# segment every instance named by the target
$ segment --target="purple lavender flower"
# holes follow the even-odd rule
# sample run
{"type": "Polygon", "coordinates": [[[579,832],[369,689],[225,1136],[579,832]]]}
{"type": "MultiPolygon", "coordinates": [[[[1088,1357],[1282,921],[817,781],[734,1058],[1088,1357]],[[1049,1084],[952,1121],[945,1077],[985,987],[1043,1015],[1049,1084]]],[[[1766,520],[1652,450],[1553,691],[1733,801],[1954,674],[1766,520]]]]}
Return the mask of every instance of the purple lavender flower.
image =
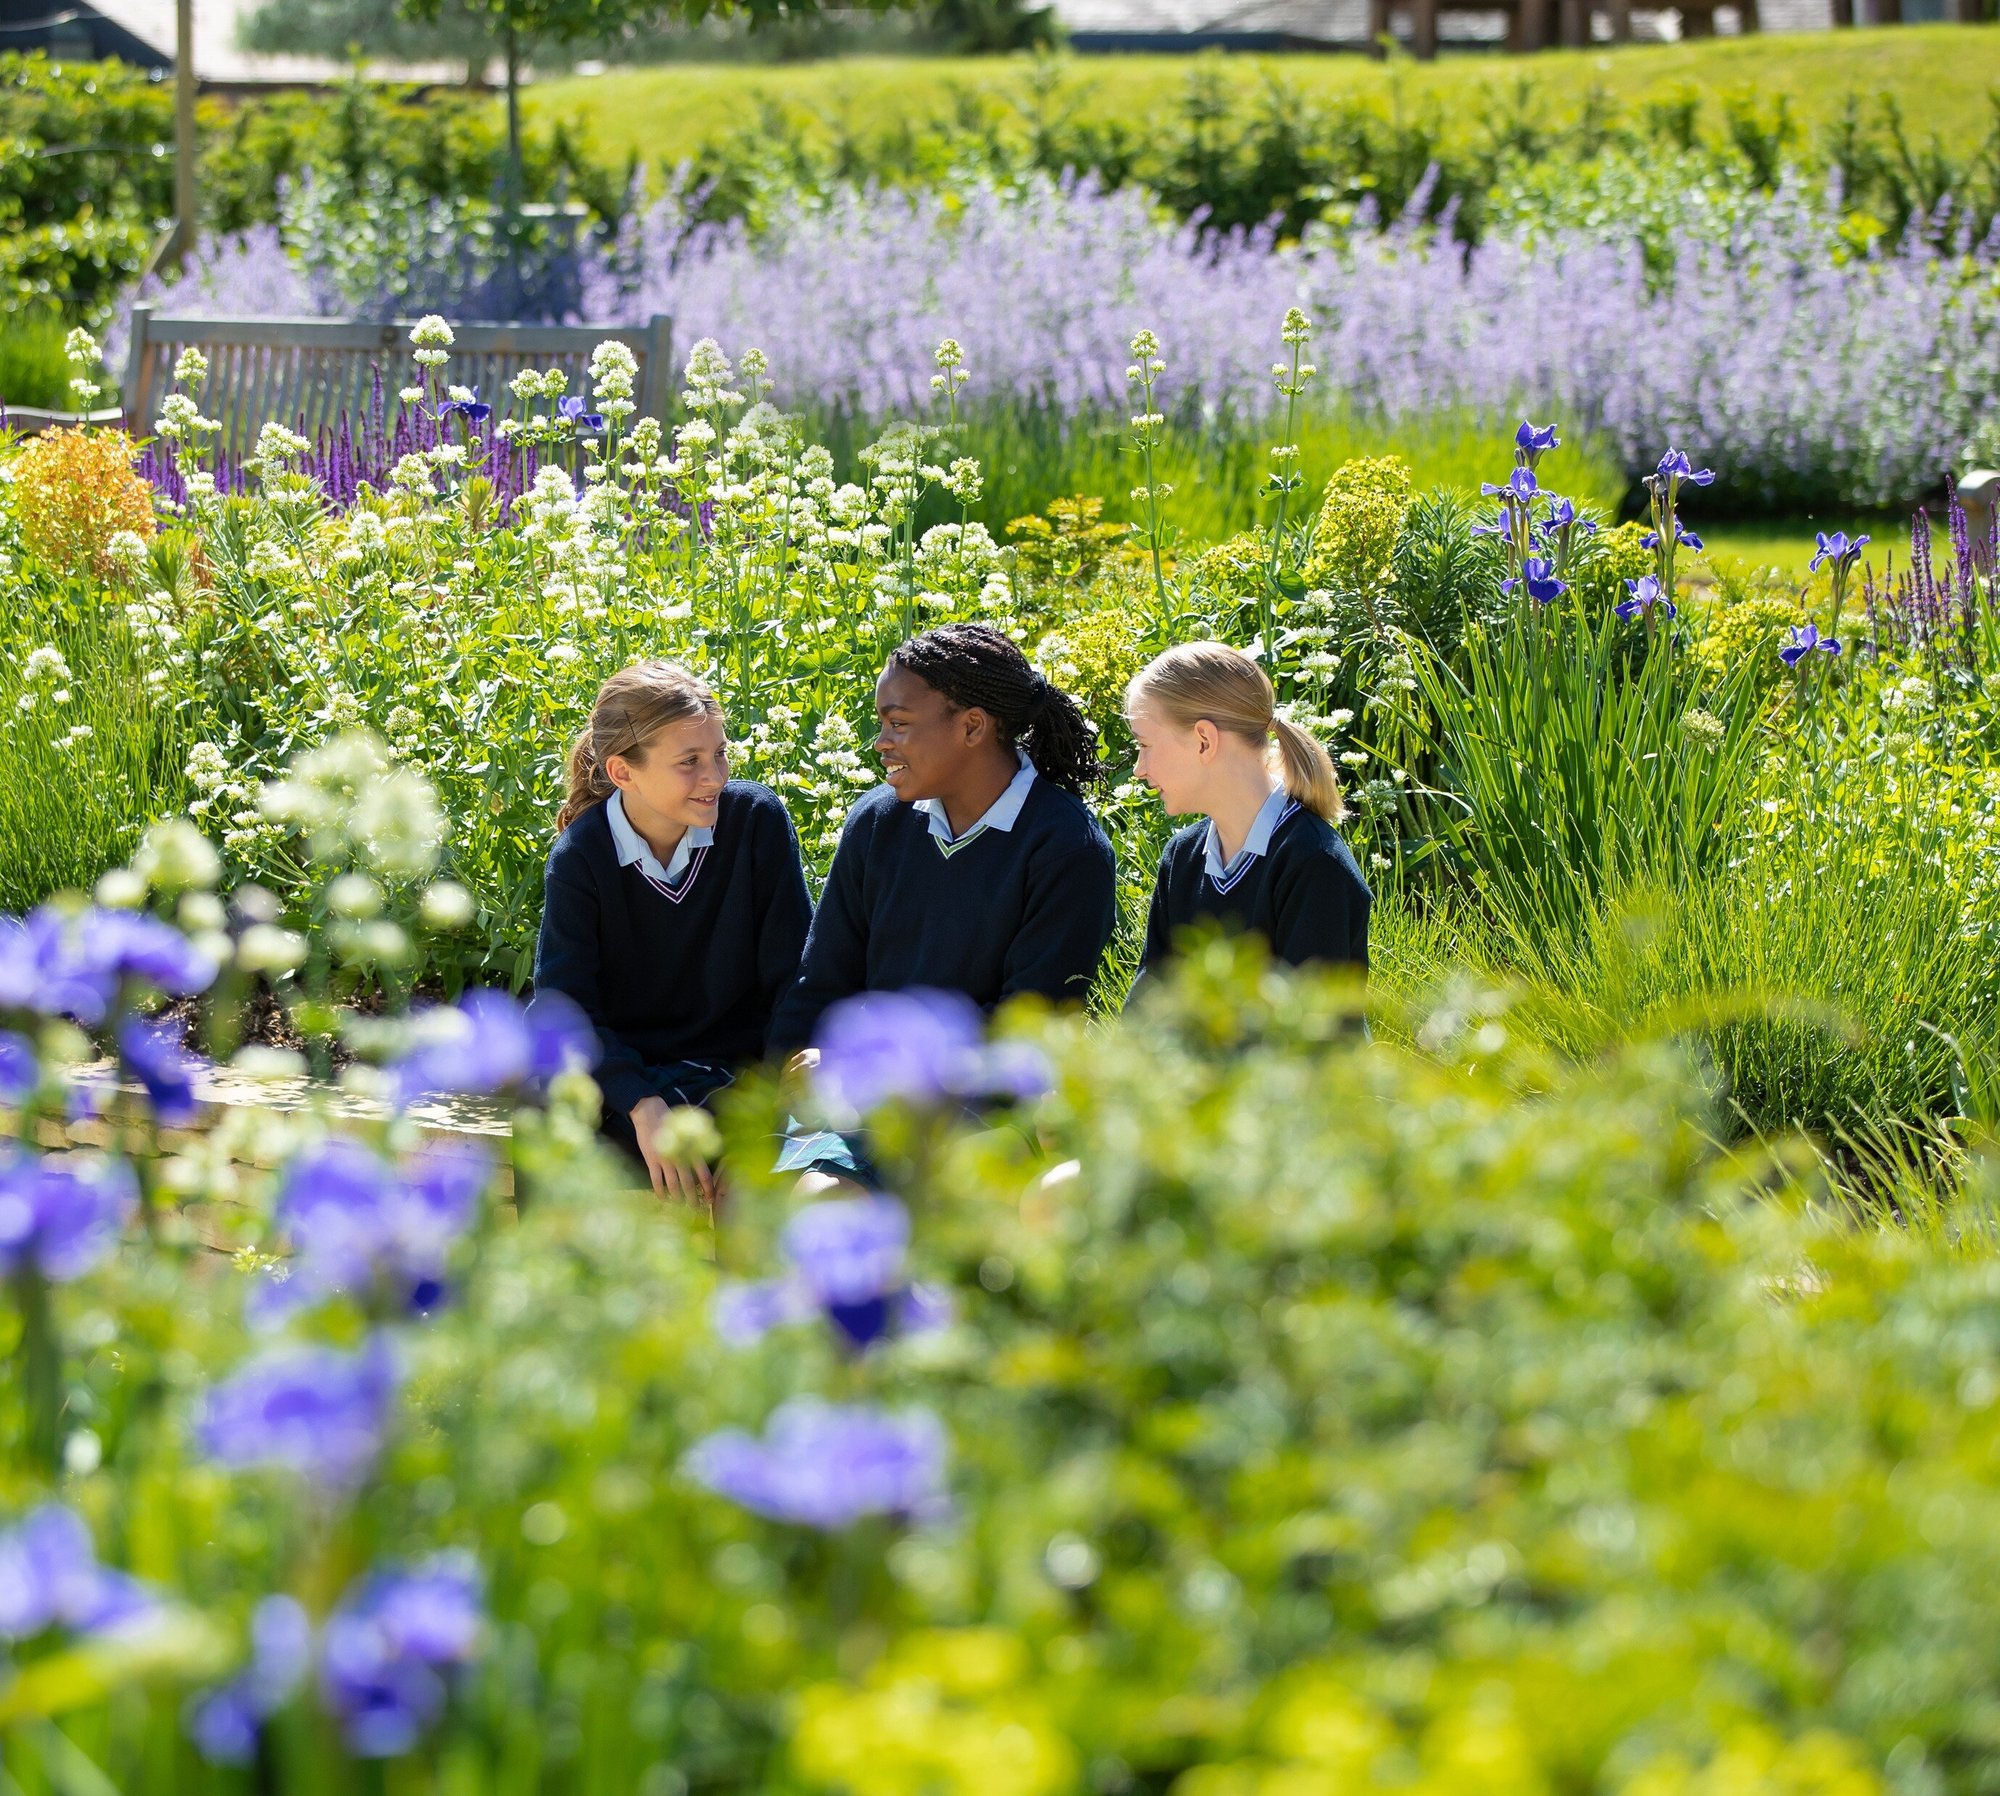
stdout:
{"type": "Polygon", "coordinates": [[[186,1726],[198,1749],[212,1764],[245,1764],[254,1759],[261,1724],[284,1707],[306,1677],[312,1655],[312,1624],[304,1608],[292,1598],[277,1594],[263,1599],[253,1612],[250,1625],[250,1657],[244,1671],[225,1685],[198,1698],[189,1707],[186,1726]]]}
{"type": "Polygon", "coordinates": [[[321,1685],[326,1707],[341,1723],[348,1749],[361,1757],[394,1757],[413,1748],[442,1709],[447,1689],[438,1669],[466,1663],[476,1654],[484,1624],[480,1578],[469,1555],[442,1554],[409,1571],[381,1568],[351,1590],[327,1622],[323,1637],[321,1685]]]}
{"type": "Polygon", "coordinates": [[[119,1058],[123,1068],[142,1083],[159,1122],[179,1126],[193,1121],[198,1112],[194,1083],[196,1075],[207,1070],[204,1062],[184,1052],[180,1030],[172,1024],[134,1018],[127,1018],[118,1031],[119,1058]]]}
{"type": "Polygon", "coordinates": [[[426,1093],[456,1092],[487,1095],[526,1092],[571,1066],[593,1067],[602,1056],[594,1026],[572,1000],[556,990],[540,992],[525,1006],[505,992],[483,988],[467,994],[456,1007],[435,1007],[416,1018],[417,1044],[392,1067],[399,1101],[405,1105],[426,1093]]]}
{"type": "Polygon", "coordinates": [[[763,1438],[728,1429],[697,1443],[684,1462],[689,1475],[704,1486],[767,1518],[833,1530],[872,1514],[922,1518],[939,1512],[945,1504],[948,1445],[943,1425],[927,1410],[888,1412],[860,1406],[839,1406],[801,1397],[784,1404],[769,1417],[763,1438]]]}
{"type": "Polygon", "coordinates": [[[1788,668],[1796,669],[1805,656],[1816,651],[1835,657],[1843,652],[1841,641],[1835,638],[1822,636],[1814,622],[1808,622],[1791,628],[1787,642],[1779,648],[1780,657],[1788,668]]]}
{"type": "Polygon", "coordinates": [[[40,1069],[34,1046],[26,1037],[14,1031],[0,1030],[0,1105],[19,1106],[31,1096],[40,1082],[40,1069]]]}
{"type": "Polygon", "coordinates": [[[38,1155],[13,1150],[0,1157],[0,1271],[26,1266],[51,1280],[68,1281],[91,1269],[111,1250],[137,1201],[137,1183],[128,1164],[84,1152],[38,1155]]]}
{"type": "Polygon", "coordinates": [[[1627,621],[1650,614],[1655,607],[1660,607],[1669,619],[1677,615],[1676,606],[1665,595],[1659,579],[1651,574],[1634,579],[1627,579],[1625,583],[1629,596],[1615,607],[1615,614],[1621,619],[1627,621]]]}
{"type": "Polygon", "coordinates": [[[0,1535],[0,1638],[27,1639],[55,1625],[83,1633],[106,1633],[149,1621],[160,1613],[160,1603],[147,1587],[127,1573],[98,1565],[88,1528],[72,1510],[49,1502],[0,1535]]]}
{"type": "Polygon", "coordinates": [[[493,1170],[490,1155],[472,1144],[434,1143],[417,1150],[399,1171],[358,1141],[336,1135],[308,1150],[285,1167],[273,1214],[296,1250],[287,1279],[268,1287],[259,1305],[259,1320],[272,1320],[339,1292],[384,1294],[397,1310],[428,1311],[442,1301],[448,1252],[469,1226],[493,1170]]]}
{"type": "Polygon", "coordinates": [[[316,1482],[352,1487],[368,1474],[383,1446],[396,1377],[386,1343],[377,1335],[358,1354],[317,1347],[281,1349],[264,1354],[209,1392],[197,1424],[197,1435],[209,1456],[234,1468],[281,1466],[316,1482]]]}

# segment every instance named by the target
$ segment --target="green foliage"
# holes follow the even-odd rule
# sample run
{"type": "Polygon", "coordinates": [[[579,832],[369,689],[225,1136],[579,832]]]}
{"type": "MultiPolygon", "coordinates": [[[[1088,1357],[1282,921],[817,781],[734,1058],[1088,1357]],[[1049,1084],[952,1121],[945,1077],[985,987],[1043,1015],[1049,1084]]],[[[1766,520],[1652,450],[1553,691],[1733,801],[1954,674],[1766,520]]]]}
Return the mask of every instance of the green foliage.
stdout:
{"type": "Polygon", "coordinates": [[[67,328],[58,312],[38,309],[15,314],[0,333],[0,402],[54,409],[70,409],[69,381],[72,373],[65,351],[67,328]]]}
{"type": "Polygon", "coordinates": [[[1412,499],[1412,473],[1400,456],[1355,459],[1342,465],[1328,478],[1300,576],[1306,585],[1352,591],[1380,587],[1388,578],[1397,542],[1412,499]]]}
{"type": "MultiPolygon", "coordinates": [[[[0,1727],[10,1777],[27,1787],[220,1791],[180,1733],[185,1693],[233,1663],[252,1603],[284,1590],[318,1613],[367,1564],[461,1549],[481,1564],[491,1622],[429,1738],[387,1768],[348,1760],[307,1685],[274,1719],[264,1761],[274,1786],[309,1796],[409,1787],[590,1794],[641,1789],[1070,1796],[1114,1766],[1137,1787],[1218,1796],[1369,1786],[1382,1765],[1422,1796],[1573,1790],[1596,1796],[1883,1796],[1912,1764],[1943,1796],[1975,1796],[1992,1775],[1989,1585],[2000,1570],[1991,1217],[1993,1166],[1967,1163],[1956,1232],[1853,1226],[1807,1158],[1718,1153],[1707,1095],[1674,1053],[1641,1045],[1577,1072],[1526,1046],[1500,993],[1462,984],[1377,1025],[1429,1043],[1424,1053],[1359,1039],[1346,988],[1281,978],[1222,946],[1197,954],[1132,1024],[1036,1026],[1056,1079],[1033,1130],[936,1122],[893,1106],[875,1120],[890,1178],[914,1211],[913,1270],[952,1295],[952,1327],[845,1354],[819,1319],[731,1347],[711,1322],[720,1283],[767,1272],[792,1200],[757,1175],[779,1093],[746,1086],[727,1119],[745,1170],[720,1237],[618,1184],[567,1100],[516,1121],[517,1216],[488,1199],[437,1314],[396,1328],[404,1376],[386,1459],[352,1496],[205,1460],[191,1430],[208,1388],[269,1340],[242,1317],[258,1256],[275,1244],[271,1174],[206,1153],[164,1159],[159,1225],[55,1297],[68,1411],[92,1444],[61,1484],[105,1552],[188,1605],[178,1648],[71,1695],[61,1734],[13,1709],[0,1727]],[[797,1395],[932,1410],[950,1436],[950,1514],[821,1532],[758,1518],[685,1475],[688,1449],[797,1395]]],[[[0,1441],[15,1502],[46,1488],[23,1454],[19,1381],[0,1386],[0,1441]]],[[[279,1152],[350,1120],[245,1118],[279,1152]]],[[[343,1299],[298,1328],[351,1339],[363,1314],[343,1299]]]]}

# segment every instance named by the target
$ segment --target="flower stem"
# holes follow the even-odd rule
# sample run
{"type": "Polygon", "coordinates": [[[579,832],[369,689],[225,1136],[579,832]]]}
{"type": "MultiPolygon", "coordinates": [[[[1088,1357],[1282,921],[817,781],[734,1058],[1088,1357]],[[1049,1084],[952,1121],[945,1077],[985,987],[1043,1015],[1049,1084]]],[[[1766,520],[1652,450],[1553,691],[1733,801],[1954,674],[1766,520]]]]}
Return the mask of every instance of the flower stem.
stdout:
{"type": "Polygon", "coordinates": [[[57,1338],[46,1279],[32,1263],[24,1262],[11,1275],[21,1326],[22,1387],[29,1458],[53,1475],[59,1468],[61,1451],[60,1425],[62,1404],[60,1345],[57,1338]]]}

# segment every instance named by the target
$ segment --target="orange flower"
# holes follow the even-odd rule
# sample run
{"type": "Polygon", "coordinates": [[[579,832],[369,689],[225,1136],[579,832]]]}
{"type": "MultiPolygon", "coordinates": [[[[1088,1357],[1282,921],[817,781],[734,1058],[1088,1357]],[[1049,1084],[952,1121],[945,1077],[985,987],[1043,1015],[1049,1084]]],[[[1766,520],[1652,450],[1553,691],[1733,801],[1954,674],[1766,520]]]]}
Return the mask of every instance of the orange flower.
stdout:
{"type": "Polygon", "coordinates": [[[54,430],[31,440],[14,464],[15,507],[26,548],[40,559],[67,572],[88,569],[102,579],[113,572],[110,542],[119,532],[129,532],[150,543],[156,532],[152,489],[132,468],[136,444],[117,431],[54,430]]]}

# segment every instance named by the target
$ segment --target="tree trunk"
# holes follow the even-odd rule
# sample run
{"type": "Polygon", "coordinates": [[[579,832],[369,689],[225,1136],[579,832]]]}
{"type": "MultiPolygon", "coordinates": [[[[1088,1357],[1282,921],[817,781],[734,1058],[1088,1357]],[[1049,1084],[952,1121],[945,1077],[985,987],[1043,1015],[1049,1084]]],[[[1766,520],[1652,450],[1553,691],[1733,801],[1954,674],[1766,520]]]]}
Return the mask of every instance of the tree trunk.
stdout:
{"type": "Polygon", "coordinates": [[[524,182],[519,109],[519,44],[514,12],[510,5],[505,15],[503,29],[505,66],[507,133],[507,160],[506,197],[510,214],[518,211],[524,182]]]}

